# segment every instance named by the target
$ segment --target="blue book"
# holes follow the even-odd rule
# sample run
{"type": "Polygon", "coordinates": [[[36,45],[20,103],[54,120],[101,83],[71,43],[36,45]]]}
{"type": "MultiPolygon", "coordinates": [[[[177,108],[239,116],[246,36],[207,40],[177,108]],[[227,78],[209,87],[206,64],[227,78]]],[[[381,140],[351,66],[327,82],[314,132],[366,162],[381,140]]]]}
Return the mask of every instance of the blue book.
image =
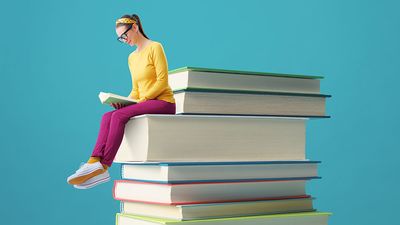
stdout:
{"type": "Polygon", "coordinates": [[[313,179],[321,178],[317,174],[317,166],[321,161],[299,160],[301,161],[247,161],[225,162],[141,162],[123,163],[121,166],[121,175],[122,179],[146,182],[174,184],[182,183],[215,182],[238,182],[264,180],[280,180],[313,179]]]}

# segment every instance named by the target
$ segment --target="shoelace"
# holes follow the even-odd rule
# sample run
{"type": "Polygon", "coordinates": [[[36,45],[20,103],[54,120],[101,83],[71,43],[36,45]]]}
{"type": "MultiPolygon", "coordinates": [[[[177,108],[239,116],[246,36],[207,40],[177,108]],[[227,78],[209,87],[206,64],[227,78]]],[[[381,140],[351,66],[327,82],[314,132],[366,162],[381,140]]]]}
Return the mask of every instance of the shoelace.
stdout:
{"type": "Polygon", "coordinates": [[[81,162],[78,170],[75,171],[78,172],[82,170],[83,168],[87,163],[83,162],[81,162]]]}

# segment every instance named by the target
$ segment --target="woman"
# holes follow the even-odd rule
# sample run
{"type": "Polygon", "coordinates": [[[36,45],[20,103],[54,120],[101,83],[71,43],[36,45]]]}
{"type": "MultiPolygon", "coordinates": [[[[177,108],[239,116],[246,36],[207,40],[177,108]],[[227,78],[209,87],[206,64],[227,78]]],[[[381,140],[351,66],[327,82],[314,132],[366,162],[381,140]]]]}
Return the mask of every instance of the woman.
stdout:
{"type": "Polygon", "coordinates": [[[128,64],[132,79],[132,90],[129,97],[136,100],[138,104],[128,105],[112,104],[115,110],[108,112],[103,115],[97,140],[91,156],[87,162],[83,165],[72,175],[68,177],[67,182],[76,188],[83,189],[90,188],[102,183],[109,181],[110,177],[108,171],[108,169],[111,165],[123,138],[125,125],[131,117],[144,114],[175,114],[175,100],[171,89],[168,83],[168,67],[166,57],[162,45],[158,42],[150,40],[144,33],[139,17],[135,15],[125,15],[116,21],[116,31],[119,41],[129,44],[131,46],[137,45],[137,49],[128,56],[128,64]]]}

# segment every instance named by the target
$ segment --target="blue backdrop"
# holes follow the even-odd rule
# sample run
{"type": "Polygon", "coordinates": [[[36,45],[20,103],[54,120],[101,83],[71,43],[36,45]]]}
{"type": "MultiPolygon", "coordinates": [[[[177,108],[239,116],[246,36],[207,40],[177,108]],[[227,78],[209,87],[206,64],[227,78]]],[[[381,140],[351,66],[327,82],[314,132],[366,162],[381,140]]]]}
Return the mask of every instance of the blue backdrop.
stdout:
{"type": "MultiPolygon", "coordinates": [[[[60,224],[84,224],[88,225],[113,224],[115,213],[119,211],[119,203],[111,197],[112,182],[84,191],[74,189],[66,183],[66,177],[76,170],[80,162],[87,160],[95,142],[102,114],[112,108],[100,104],[97,96],[100,90],[129,95],[131,83],[126,56],[135,49],[117,42],[114,28],[116,19],[122,15],[136,13],[141,17],[145,32],[151,39],[162,43],[168,59],[169,69],[190,66],[326,76],[322,83],[322,93],[334,95],[328,100],[327,109],[332,119],[310,120],[307,129],[307,157],[313,160],[321,160],[320,174],[324,179],[313,181],[308,187],[308,192],[318,198],[315,203],[317,210],[334,212],[329,224],[392,224],[397,219],[399,175],[399,118],[398,87],[400,68],[400,26],[399,1],[330,1],[312,0],[249,1],[79,1],[3,1],[0,8],[1,46],[0,70],[1,100],[1,158],[0,167],[2,172],[0,218],[2,224],[60,224]]],[[[119,165],[114,164],[111,169],[113,179],[119,179],[119,165]]]]}

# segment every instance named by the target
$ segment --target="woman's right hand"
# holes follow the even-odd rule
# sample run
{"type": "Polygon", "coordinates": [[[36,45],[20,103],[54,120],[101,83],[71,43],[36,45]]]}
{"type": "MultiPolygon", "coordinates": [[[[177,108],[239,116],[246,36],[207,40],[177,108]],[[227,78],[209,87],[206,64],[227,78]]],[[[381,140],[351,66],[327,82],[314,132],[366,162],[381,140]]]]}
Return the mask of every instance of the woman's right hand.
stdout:
{"type": "Polygon", "coordinates": [[[127,105],[120,103],[112,103],[109,105],[115,108],[115,109],[119,109],[124,107],[127,105]]]}

